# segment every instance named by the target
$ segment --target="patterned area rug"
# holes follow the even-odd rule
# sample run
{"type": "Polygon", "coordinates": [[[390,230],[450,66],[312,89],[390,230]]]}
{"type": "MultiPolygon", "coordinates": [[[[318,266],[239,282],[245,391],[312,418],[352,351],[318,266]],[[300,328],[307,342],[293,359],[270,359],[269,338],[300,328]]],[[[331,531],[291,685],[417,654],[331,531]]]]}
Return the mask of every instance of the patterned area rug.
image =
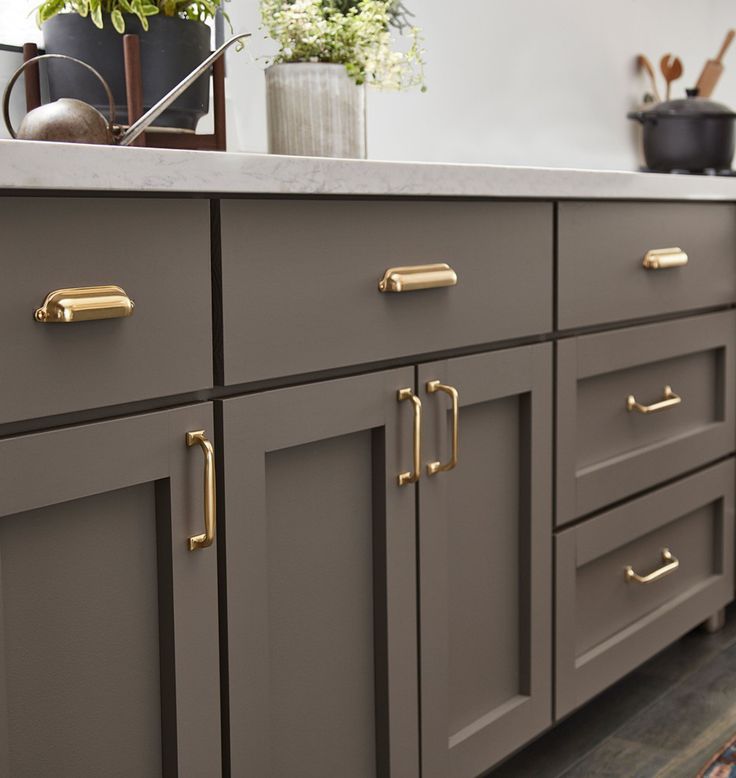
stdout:
{"type": "Polygon", "coordinates": [[[736,735],[729,742],[725,744],[698,774],[697,778],[736,778],[736,735]]]}

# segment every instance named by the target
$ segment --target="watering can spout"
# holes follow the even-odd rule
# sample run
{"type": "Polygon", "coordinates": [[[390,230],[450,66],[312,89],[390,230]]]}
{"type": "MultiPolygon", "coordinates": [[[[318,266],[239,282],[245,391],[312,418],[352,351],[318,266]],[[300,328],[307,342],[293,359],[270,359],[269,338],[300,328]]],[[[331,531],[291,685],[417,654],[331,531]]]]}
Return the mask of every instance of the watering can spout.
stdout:
{"type": "Polygon", "coordinates": [[[234,36],[220,46],[177,85],[170,90],[159,102],[132,124],[126,131],[119,135],[116,141],[117,145],[124,146],[129,145],[142,133],[193,83],[233,44],[251,36],[251,33],[242,33],[234,36]]]}

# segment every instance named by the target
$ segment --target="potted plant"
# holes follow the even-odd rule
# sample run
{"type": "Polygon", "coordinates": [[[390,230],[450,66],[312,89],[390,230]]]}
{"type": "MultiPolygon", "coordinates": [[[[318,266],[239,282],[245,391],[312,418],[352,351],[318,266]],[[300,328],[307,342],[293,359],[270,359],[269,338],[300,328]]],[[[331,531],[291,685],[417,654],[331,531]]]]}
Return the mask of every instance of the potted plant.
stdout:
{"type": "Polygon", "coordinates": [[[409,23],[410,14],[399,0],[261,0],[261,14],[264,30],[279,44],[279,51],[266,71],[269,148],[270,153],[299,155],[364,158],[366,154],[365,86],[397,90],[418,86],[424,89],[421,31],[409,23]],[[408,48],[399,51],[392,29],[408,37],[408,48]]]}
{"type": "MultiPolygon", "coordinates": [[[[118,118],[124,119],[127,115],[122,36],[125,32],[140,34],[140,44],[144,110],[148,109],[207,57],[210,52],[211,30],[204,22],[215,15],[224,0],[46,0],[38,8],[38,21],[42,30],[46,52],[70,55],[84,61],[100,72],[113,90],[118,118]]],[[[93,76],[72,63],[51,60],[48,69],[50,99],[73,97],[86,101],[106,113],[107,103],[100,85],[93,76]]],[[[205,74],[154,123],[159,126],[194,131],[198,120],[209,111],[209,79],[205,74]]]]}

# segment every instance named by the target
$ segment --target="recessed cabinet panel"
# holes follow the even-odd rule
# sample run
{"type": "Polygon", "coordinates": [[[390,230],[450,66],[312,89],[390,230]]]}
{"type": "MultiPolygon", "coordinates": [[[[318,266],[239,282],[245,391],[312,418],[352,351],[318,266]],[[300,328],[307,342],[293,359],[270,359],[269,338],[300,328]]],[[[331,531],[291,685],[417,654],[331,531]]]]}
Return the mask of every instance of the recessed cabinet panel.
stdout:
{"type": "Polygon", "coordinates": [[[557,650],[556,717],[563,717],[733,600],[734,566],[734,462],[730,459],[558,533],[556,540],[556,630],[557,650]]]}
{"type": "Polygon", "coordinates": [[[558,327],[565,329],[727,304],[736,301],[736,209],[733,204],[703,203],[563,202],[558,205],[559,306],[558,327]],[[684,253],[666,255],[660,266],[644,267],[645,257],[650,250],[676,249],[684,253]]]}
{"type": "Polygon", "coordinates": [[[0,340],[0,361],[4,368],[0,380],[0,424],[186,393],[212,386],[212,355],[210,231],[209,207],[206,200],[34,198],[3,198],[0,213],[0,228],[3,238],[3,273],[0,291],[0,329],[9,336],[0,340]],[[40,322],[33,317],[49,293],[65,289],[63,309],[73,320],[40,322]],[[96,297],[81,296],[80,288],[117,286],[125,295],[117,310],[109,288],[96,297]],[[103,318],[111,313],[130,313],[128,299],[134,303],[131,316],[103,318]]]}
{"type": "Polygon", "coordinates": [[[154,485],[150,483],[5,517],[0,520],[0,583],[4,635],[2,642],[6,697],[9,776],[16,778],[90,775],[156,777],[162,775],[161,720],[159,653],[157,585],[156,532],[154,485]]]}
{"type": "MultiPolygon", "coordinates": [[[[545,332],[552,328],[553,274],[553,209],[550,203],[432,202],[224,200],[221,204],[224,354],[224,383],[237,384],[509,339],[545,332]],[[389,285],[394,291],[379,292],[379,283],[388,269],[441,264],[449,264],[457,278],[456,286],[410,289],[417,279],[404,271],[404,284],[389,285]]],[[[446,283],[447,272],[428,273],[422,282],[446,283]]]]}
{"type": "Polygon", "coordinates": [[[732,452],[736,443],[734,415],[734,341],[736,337],[736,315],[728,312],[568,339],[558,342],[557,444],[558,448],[557,522],[558,526],[732,452]]]}
{"type": "Polygon", "coordinates": [[[206,404],[7,439],[0,442],[0,773],[13,778],[76,778],[89,775],[123,778],[219,776],[221,771],[216,547],[190,552],[186,541],[203,527],[203,460],[198,450],[186,447],[185,433],[202,428],[214,434],[211,406],[206,404]]]}
{"type": "Polygon", "coordinates": [[[412,402],[399,402],[398,390],[413,386],[413,369],[404,369],[223,400],[227,566],[229,714],[230,759],[233,778],[324,778],[329,775],[356,778],[419,778],[417,678],[415,486],[398,484],[398,474],[412,467],[412,402]]]}
{"type": "Polygon", "coordinates": [[[425,420],[424,471],[419,488],[420,501],[419,528],[421,677],[423,772],[427,778],[474,778],[545,728],[551,722],[551,509],[551,347],[546,344],[420,366],[419,380],[425,420]],[[451,461],[453,432],[452,398],[445,391],[427,392],[427,383],[436,381],[459,392],[458,462],[455,468],[429,475],[425,466],[436,460],[444,466],[451,461]]]}

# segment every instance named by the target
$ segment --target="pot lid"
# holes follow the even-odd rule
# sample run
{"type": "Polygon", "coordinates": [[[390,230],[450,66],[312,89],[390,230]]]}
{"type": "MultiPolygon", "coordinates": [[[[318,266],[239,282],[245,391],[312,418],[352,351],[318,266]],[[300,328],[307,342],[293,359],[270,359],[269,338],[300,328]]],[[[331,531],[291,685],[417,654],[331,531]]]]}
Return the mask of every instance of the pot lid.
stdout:
{"type": "Polygon", "coordinates": [[[736,114],[728,107],[720,103],[705,98],[697,97],[698,89],[688,89],[686,98],[670,100],[656,104],[651,109],[641,112],[643,116],[662,118],[735,118],[736,114]]]}

